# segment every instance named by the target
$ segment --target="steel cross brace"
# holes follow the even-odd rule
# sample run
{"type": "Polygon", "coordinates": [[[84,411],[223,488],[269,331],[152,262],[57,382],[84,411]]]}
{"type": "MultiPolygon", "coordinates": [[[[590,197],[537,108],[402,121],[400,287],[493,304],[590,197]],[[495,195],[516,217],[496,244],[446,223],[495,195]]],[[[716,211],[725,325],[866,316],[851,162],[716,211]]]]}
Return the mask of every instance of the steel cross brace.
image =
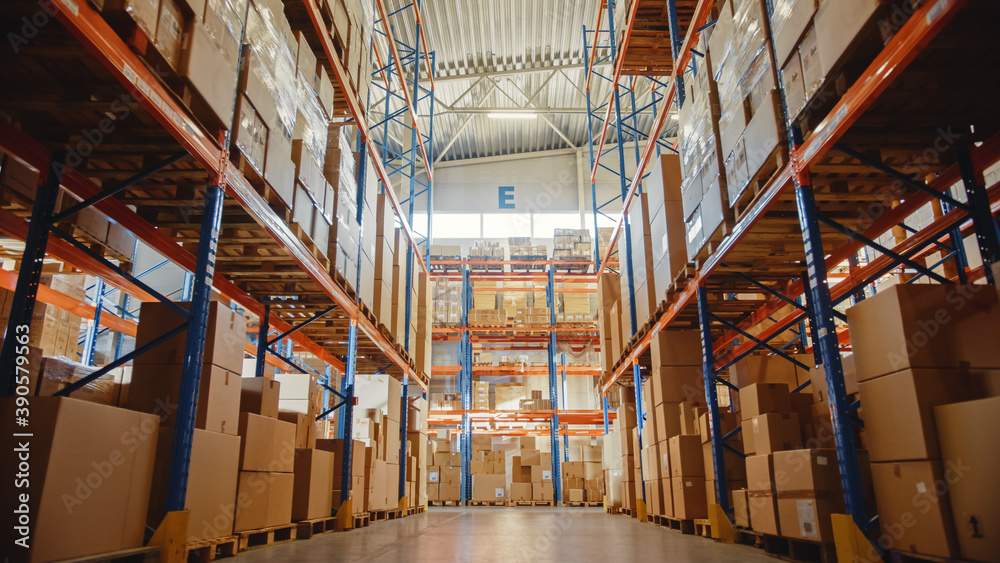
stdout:
{"type": "MultiPolygon", "coordinates": [[[[732,323],[713,313],[709,313],[710,317],[726,326],[728,328],[735,331],[749,339],[757,343],[759,347],[763,347],[792,363],[807,370],[812,369],[812,366],[808,366],[797,360],[789,356],[782,351],[766,342],[776,335],[771,335],[768,339],[762,340],[750,334],[732,323]]],[[[730,365],[735,362],[730,362],[726,367],[730,365]]]]}
{"type": "Polygon", "coordinates": [[[897,261],[905,264],[919,271],[943,284],[951,284],[951,281],[928,269],[924,266],[889,249],[866,237],[862,234],[832,219],[817,211],[815,215],[817,220],[833,228],[848,237],[859,240],[865,244],[874,248],[897,261]]]}

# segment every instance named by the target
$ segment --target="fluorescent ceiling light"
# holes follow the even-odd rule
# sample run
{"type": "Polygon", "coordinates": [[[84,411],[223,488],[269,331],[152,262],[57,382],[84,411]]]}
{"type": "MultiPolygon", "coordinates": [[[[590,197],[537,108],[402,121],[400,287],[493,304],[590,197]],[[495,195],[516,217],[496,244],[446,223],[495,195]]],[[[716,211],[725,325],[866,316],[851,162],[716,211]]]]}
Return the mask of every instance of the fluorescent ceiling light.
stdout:
{"type": "Polygon", "coordinates": [[[494,119],[533,119],[537,118],[537,113],[513,112],[506,112],[504,113],[487,113],[488,117],[494,119]]]}

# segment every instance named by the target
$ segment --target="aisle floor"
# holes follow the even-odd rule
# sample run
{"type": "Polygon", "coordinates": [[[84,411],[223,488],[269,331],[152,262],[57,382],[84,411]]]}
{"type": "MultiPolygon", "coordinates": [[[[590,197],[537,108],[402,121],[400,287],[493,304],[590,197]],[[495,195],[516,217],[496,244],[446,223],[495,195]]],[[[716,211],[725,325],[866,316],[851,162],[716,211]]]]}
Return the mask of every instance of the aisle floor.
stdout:
{"type": "Polygon", "coordinates": [[[720,544],[709,539],[688,535],[618,515],[608,515],[599,508],[463,508],[434,507],[422,514],[380,523],[346,533],[330,533],[304,541],[298,541],[242,553],[236,558],[235,563],[280,562],[292,561],[311,562],[345,561],[356,562],[520,562],[543,563],[547,562],[667,560],[673,562],[775,562],[759,550],[748,546],[720,544]]]}

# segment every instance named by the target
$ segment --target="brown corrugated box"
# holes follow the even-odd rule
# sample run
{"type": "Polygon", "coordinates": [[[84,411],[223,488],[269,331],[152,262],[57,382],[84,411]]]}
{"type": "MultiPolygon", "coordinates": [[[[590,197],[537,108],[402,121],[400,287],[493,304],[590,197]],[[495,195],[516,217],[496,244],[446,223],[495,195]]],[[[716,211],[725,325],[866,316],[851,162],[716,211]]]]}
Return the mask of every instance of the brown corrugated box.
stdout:
{"type": "Polygon", "coordinates": [[[264,377],[256,377],[252,378],[241,378],[240,413],[246,412],[277,419],[279,401],[280,383],[264,377]]]}
{"type": "Polygon", "coordinates": [[[673,509],[675,518],[686,519],[707,518],[708,514],[705,481],[704,477],[685,476],[671,478],[673,509]]]}
{"type": "Polygon", "coordinates": [[[887,548],[903,552],[949,558],[959,555],[951,509],[940,460],[872,463],[871,468],[882,533],[887,548]]]}
{"type": "MultiPolygon", "coordinates": [[[[30,538],[31,548],[17,556],[29,561],[55,561],[139,547],[143,545],[149,493],[153,472],[159,422],[156,417],[138,412],[61,397],[33,397],[31,403],[30,440],[12,438],[8,457],[14,470],[15,449],[27,440],[32,461],[30,480],[26,486],[18,486],[12,471],[1,490],[6,508],[2,521],[11,542],[20,537],[16,512],[22,504],[16,495],[29,494],[30,538]]],[[[0,420],[0,430],[7,437],[27,430],[14,424],[15,403],[13,398],[0,399],[0,410],[11,415],[0,420]]]]}
{"type": "Polygon", "coordinates": [[[996,557],[1000,550],[1000,537],[996,532],[1000,518],[1000,489],[996,482],[996,471],[1000,464],[1000,450],[997,446],[996,428],[1000,428],[1000,398],[992,398],[935,407],[934,412],[941,444],[944,475],[951,487],[949,492],[960,552],[963,558],[986,561],[996,557]]]}
{"type": "Polygon", "coordinates": [[[240,471],[239,476],[236,513],[234,531],[246,531],[291,523],[291,516],[294,481],[293,473],[277,473],[240,471]]]}
{"type": "MultiPolygon", "coordinates": [[[[196,428],[233,435],[237,434],[241,389],[241,377],[214,365],[207,365],[202,368],[198,397],[195,424],[196,428]]],[[[163,425],[173,426],[176,415],[176,406],[179,395],[182,365],[144,366],[140,365],[133,369],[129,393],[124,405],[128,408],[160,416],[163,425]]]]}
{"type": "Polygon", "coordinates": [[[939,442],[934,424],[933,409],[939,405],[964,401],[1000,394],[1000,370],[964,369],[911,369],[860,382],[861,401],[865,408],[865,429],[873,461],[896,461],[940,458],[939,442]]]}
{"type": "MultiPolygon", "coordinates": [[[[188,475],[185,507],[190,514],[186,541],[207,540],[232,535],[237,495],[237,486],[241,437],[194,429],[188,475]]],[[[158,527],[165,514],[165,501],[169,472],[169,464],[175,427],[161,427],[157,444],[156,465],[150,490],[147,525],[152,528],[158,527]]]]}
{"type": "MultiPolygon", "coordinates": [[[[243,368],[244,344],[246,337],[246,319],[216,301],[210,304],[207,328],[203,348],[203,363],[216,365],[234,373],[241,373],[243,368]]],[[[183,323],[185,319],[170,307],[159,302],[144,302],[141,306],[136,338],[136,348],[141,347],[183,323]]],[[[185,330],[135,358],[134,364],[156,366],[181,364],[184,356],[187,332],[185,330]]],[[[177,303],[181,308],[189,309],[190,303],[177,303]]]]}
{"type": "Polygon", "coordinates": [[[779,521],[774,481],[775,479],[773,457],[769,455],[754,455],[746,458],[747,481],[749,517],[755,531],[775,535],[782,535],[782,530],[779,521]]]}
{"type": "Polygon", "coordinates": [[[753,451],[758,454],[768,454],[783,450],[789,450],[801,448],[802,444],[802,435],[801,426],[798,415],[794,413],[788,414],[769,413],[751,418],[750,423],[752,431],[753,451]]]}
{"type": "Polygon", "coordinates": [[[1000,324],[997,292],[987,286],[977,285],[951,285],[908,284],[893,286],[850,308],[847,313],[859,382],[912,367],[935,367],[952,368],[963,366],[978,368],[1000,368],[1000,324]]]}
{"type": "Polygon", "coordinates": [[[789,385],[782,383],[754,383],[740,389],[739,394],[742,420],[749,420],[759,415],[769,413],[791,413],[791,406],[789,394],[789,385]]]}
{"type": "Polygon", "coordinates": [[[249,413],[240,413],[239,435],[243,438],[240,453],[240,469],[244,471],[275,472],[292,472],[294,467],[295,447],[295,425],[278,420],[249,413]]]}
{"type": "Polygon", "coordinates": [[[295,453],[292,510],[292,520],[305,520],[326,517],[331,515],[331,504],[332,500],[330,492],[336,486],[333,481],[335,455],[331,452],[311,449],[297,449],[295,453]]]}

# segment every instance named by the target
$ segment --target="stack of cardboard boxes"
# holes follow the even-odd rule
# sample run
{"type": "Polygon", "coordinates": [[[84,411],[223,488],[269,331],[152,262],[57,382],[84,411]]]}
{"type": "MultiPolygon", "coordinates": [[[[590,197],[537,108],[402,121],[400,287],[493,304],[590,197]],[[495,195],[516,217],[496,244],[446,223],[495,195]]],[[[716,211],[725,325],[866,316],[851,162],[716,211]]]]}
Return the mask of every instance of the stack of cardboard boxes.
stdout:
{"type": "Polygon", "coordinates": [[[610,371],[621,355],[621,345],[620,318],[617,307],[621,300],[620,293],[621,286],[618,274],[612,273],[603,273],[597,281],[597,320],[601,342],[601,352],[602,370],[606,373],[610,371]]]}
{"type": "Polygon", "coordinates": [[[680,170],[680,158],[675,155],[663,155],[654,160],[644,183],[644,189],[649,207],[649,226],[651,253],[653,258],[652,281],[656,303],[667,299],[667,292],[672,286],[675,279],[687,264],[687,259],[681,191],[682,176],[680,170]]]}
{"type": "Polygon", "coordinates": [[[416,302],[412,304],[411,311],[415,311],[415,327],[416,331],[415,338],[415,348],[409,348],[415,361],[417,372],[426,375],[429,379],[432,369],[432,332],[433,322],[431,304],[431,293],[433,285],[427,273],[421,272],[416,274],[418,287],[416,302]]]}
{"type": "Polygon", "coordinates": [[[592,446],[582,446],[579,450],[579,461],[564,462],[561,464],[563,501],[569,503],[592,502],[603,502],[605,484],[603,470],[601,462],[601,448],[592,446]]]}
{"type": "MultiPolygon", "coordinates": [[[[726,227],[732,216],[726,203],[727,197],[725,170],[719,140],[720,107],[717,88],[713,75],[713,61],[708,56],[693,58],[696,69],[693,79],[685,81],[685,103],[679,113],[680,168],[684,181],[680,189],[687,244],[687,259],[693,262],[710,242],[717,242],[726,232],[726,227]]],[[[704,54],[708,51],[707,34],[702,34],[697,49],[704,54]]]]}
{"type": "Polygon", "coordinates": [[[492,434],[472,434],[472,446],[470,468],[470,472],[472,476],[472,500],[492,503],[499,502],[505,502],[507,498],[506,456],[504,450],[492,450],[492,434]]]}
{"type": "Polygon", "coordinates": [[[996,458],[995,437],[981,434],[996,417],[996,397],[1000,392],[1000,358],[995,343],[1000,341],[1000,308],[995,290],[988,286],[895,285],[847,310],[879,515],[884,537],[892,537],[894,550],[946,559],[990,560],[1000,549],[995,536],[981,531],[999,520],[994,484],[984,477],[992,473],[996,458]]]}
{"type": "MultiPolygon", "coordinates": [[[[614,229],[613,227],[603,227],[598,229],[598,248],[602,261],[606,254],[609,246],[614,229]]],[[[612,253],[607,264],[608,267],[617,270],[619,257],[617,253],[618,243],[616,242],[615,248],[612,253]]]]}
{"type": "MultiPolygon", "coordinates": [[[[543,261],[548,259],[547,248],[545,245],[533,245],[530,237],[508,237],[508,244],[510,251],[510,260],[515,261],[543,261]]],[[[520,265],[516,268],[525,269],[526,265],[520,265]]]]}
{"type": "MultiPolygon", "coordinates": [[[[710,39],[709,50],[720,100],[719,144],[725,164],[726,184],[729,193],[725,197],[730,207],[736,205],[746,193],[750,197],[756,192],[748,187],[776,149],[784,151],[783,130],[780,121],[780,95],[777,90],[777,67],[772,58],[771,41],[765,32],[767,13],[764,1],[754,0],[734,6],[731,2],[724,2],[720,7],[719,25],[710,39]]],[[[773,165],[769,170],[776,173],[778,166],[773,165]]],[[[763,186],[769,176],[756,185],[763,186]]]]}
{"type": "Polygon", "coordinates": [[[589,229],[555,229],[554,234],[553,259],[572,261],[585,261],[592,260],[593,256],[593,243],[589,229]]]}
{"type": "Polygon", "coordinates": [[[542,451],[537,448],[539,440],[533,437],[520,437],[517,455],[511,456],[510,501],[554,501],[554,494],[551,453],[542,451]]]}
{"type": "Polygon", "coordinates": [[[407,445],[405,462],[406,466],[406,497],[410,508],[424,505],[428,497],[427,487],[429,458],[428,451],[428,401],[420,397],[407,398],[408,406],[406,439],[407,445]]]}
{"type": "MultiPolygon", "coordinates": [[[[38,301],[35,306],[28,332],[28,346],[41,349],[43,356],[62,356],[74,361],[79,359],[81,350],[79,339],[82,321],[80,317],[60,308],[38,301]]],[[[58,274],[54,275],[42,275],[41,284],[81,302],[86,302],[85,275],[58,274]]],[[[6,325],[10,317],[14,292],[6,289],[0,289],[0,325],[6,325]]]]}
{"type": "MultiPolygon", "coordinates": [[[[294,453],[294,444],[286,452],[286,439],[293,437],[294,427],[277,421],[277,384],[267,379],[249,381],[276,385],[258,388],[256,393],[245,391],[239,374],[242,369],[246,319],[218,302],[212,302],[209,312],[188,476],[186,507],[191,513],[187,536],[191,541],[228,536],[234,531],[265,527],[270,522],[286,523],[290,521],[291,463],[294,453]],[[269,508],[267,500],[271,493],[289,498],[269,508]],[[254,500],[253,506],[238,503],[241,498],[254,500]]],[[[158,442],[147,524],[156,528],[165,513],[165,497],[175,426],[177,405],[181,398],[180,380],[187,332],[183,331],[136,358],[128,393],[124,405],[128,408],[159,416],[158,442]]],[[[184,321],[180,314],[161,302],[142,303],[135,346],[143,346],[184,321]]]]}
{"type": "Polygon", "coordinates": [[[619,391],[621,396],[614,427],[614,439],[617,443],[618,460],[605,460],[612,462],[604,468],[612,473],[605,473],[606,488],[618,490],[607,493],[609,497],[618,501],[615,505],[634,510],[636,506],[637,488],[642,482],[639,468],[641,451],[638,446],[637,413],[634,389],[621,387],[619,391]]]}
{"type": "Polygon", "coordinates": [[[427,467],[427,500],[434,502],[457,502],[462,500],[461,487],[461,454],[457,452],[451,452],[451,446],[452,442],[448,440],[435,440],[428,443],[428,455],[433,457],[433,464],[427,467]]]}
{"type": "Polygon", "coordinates": [[[462,320],[462,283],[450,281],[445,278],[438,278],[433,281],[432,303],[434,314],[433,323],[437,325],[451,325],[460,324],[462,320]]]}
{"type": "Polygon", "coordinates": [[[495,401],[495,408],[498,410],[520,410],[520,401],[526,399],[525,384],[517,383],[494,383],[495,401]]]}
{"type": "Polygon", "coordinates": [[[478,241],[477,239],[469,249],[469,260],[477,261],[504,260],[504,250],[499,242],[491,241],[478,241]]]}
{"type": "Polygon", "coordinates": [[[520,329],[549,327],[552,323],[548,307],[524,307],[522,308],[517,308],[513,317],[513,328],[520,329]]]}
{"type": "MultiPolygon", "coordinates": [[[[629,211],[628,240],[631,246],[632,260],[631,292],[629,286],[629,276],[624,273],[619,277],[621,301],[618,311],[622,328],[623,342],[627,343],[632,335],[632,326],[630,303],[635,303],[636,317],[636,327],[640,326],[648,320],[652,311],[656,309],[662,297],[657,297],[654,279],[652,275],[655,262],[652,252],[651,221],[648,193],[642,193],[635,198],[629,211]]],[[[625,234],[621,236],[624,245],[625,234]]]]}
{"type": "Polygon", "coordinates": [[[471,400],[471,407],[475,410],[490,410],[490,383],[486,381],[473,381],[473,390],[471,400]]]}

